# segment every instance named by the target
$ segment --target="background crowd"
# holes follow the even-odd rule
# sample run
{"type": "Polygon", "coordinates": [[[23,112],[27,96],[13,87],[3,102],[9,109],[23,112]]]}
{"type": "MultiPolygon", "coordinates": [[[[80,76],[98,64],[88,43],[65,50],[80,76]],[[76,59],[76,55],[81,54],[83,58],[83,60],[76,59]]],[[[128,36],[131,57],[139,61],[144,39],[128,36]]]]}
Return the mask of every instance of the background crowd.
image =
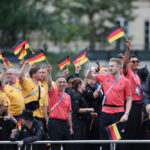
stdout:
{"type": "MultiPolygon", "coordinates": [[[[22,59],[20,63],[20,70],[13,68],[8,68],[4,62],[2,72],[0,78],[1,82],[0,83],[2,88],[0,94],[0,140],[17,140],[19,145],[23,150],[25,145],[35,141],[42,140],[96,140],[100,139],[107,140],[109,139],[106,128],[110,125],[115,123],[119,126],[120,130],[121,139],[149,139],[149,125],[150,101],[150,79],[149,72],[146,67],[142,68],[139,68],[139,59],[135,56],[129,56],[130,50],[130,42],[127,40],[126,45],[127,49],[125,55],[119,55],[119,58],[112,58],[109,62],[109,67],[105,66],[101,69],[98,67],[91,67],[87,72],[84,79],[81,79],[80,74],[81,68],[80,64],[76,65],[74,74],[69,75],[68,67],[61,75],[57,76],[56,81],[53,81],[51,76],[52,70],[52,65],[40,66],[32,65],[26,73],[25,71],[28,62],[22,59]]],[[[60,150],[62,145],[64,150],[98,150],[100,149],[105,150],[110,149],[110,144],[65,144],[63,145],[57,144],[32,146],[36,149],[45,149],[60,150]]],[[[124,149],[128,150],[132,149],[141,149],[144,145],[124,144],[117,144],[116,149],[124,149]]],[[[11,149],[13,150],[17,149],[17,145],[2,145],[1,150],[11,149]]],[[[149,145],[145,145],[145,149],[149,149],[149,145]]],[[[31,145],[28,145],[27,149],[30,149],[31,145]]]]}

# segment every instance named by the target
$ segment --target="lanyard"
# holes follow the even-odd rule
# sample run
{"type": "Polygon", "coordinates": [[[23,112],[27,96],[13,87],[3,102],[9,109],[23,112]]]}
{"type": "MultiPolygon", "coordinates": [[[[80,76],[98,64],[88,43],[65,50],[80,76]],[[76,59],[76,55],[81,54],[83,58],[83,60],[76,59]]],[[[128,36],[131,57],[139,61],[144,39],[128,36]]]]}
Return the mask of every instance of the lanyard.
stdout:
{"type": "Polygon", "coordinates": [[[8,83],[8,85],[9,85],[19,90],[20,91],[22,90],[18,87],[17,87],[14,85],[8,83]]]}
{"type": "Polygon", "coordinates": [[[59,100],[60,101],[56,101],[58,102],[51,108],[51,111],[61,102],[64,96],[64,92],[62,96],[59,100]]]}
{"type": "Polygon", "coordinates": [[[137,85],[140,85],[140,83],[138,83],[138,81],[136,77],[135,76],[131,70],[131,73],[134,80],[137,85]]]}
{"type": "Polygon", "coordinates": [[[37,91],[34,92],[30,94],[23,98],[26,98],[34,95],[39,89],[40,88],[38,84],[37,91]]]}
{"type": "Polygon", "coordinates": [[[106,93],[105,96],[108,95],[108,94],[112,88],[118,81],[121,77],[121,74],[115,81],[109,88],[106,93]]]}

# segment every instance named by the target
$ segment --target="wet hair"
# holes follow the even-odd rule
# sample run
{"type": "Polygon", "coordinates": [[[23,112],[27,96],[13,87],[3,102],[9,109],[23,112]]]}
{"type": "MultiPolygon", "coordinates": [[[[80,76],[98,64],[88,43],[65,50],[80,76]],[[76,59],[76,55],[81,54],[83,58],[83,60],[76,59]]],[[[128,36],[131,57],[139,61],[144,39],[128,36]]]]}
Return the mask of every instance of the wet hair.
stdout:
{"type": "Polygon", "coordinates": [[[131,59],[132,58],[138,58],[134,55],[131,55],[129,58],[130,61],[131,59]]]}
{"type": "Polygon", "coordinates": [[[116,62],[118,65],[122,66],[122,63],[120,59],[118,58],[112,58],[111,57],[110,62],[116,62]]]}
{"type": "Polygon", "coordinates": [[[30,77],[32,78],[33,74],[34,74],[40,69],[42,68],[40,67],[33,67],[35,68],[31,68],[29,72],[30,77]]]}
{"type": "Polygon", "coordinates": [[[78,78],[74,78],[73,80],[72,78],[71,84],[71,88],[76,91],[77,90],[79,85],[82,84],[83,80],[82,82],[82,79],[78,78]]]}

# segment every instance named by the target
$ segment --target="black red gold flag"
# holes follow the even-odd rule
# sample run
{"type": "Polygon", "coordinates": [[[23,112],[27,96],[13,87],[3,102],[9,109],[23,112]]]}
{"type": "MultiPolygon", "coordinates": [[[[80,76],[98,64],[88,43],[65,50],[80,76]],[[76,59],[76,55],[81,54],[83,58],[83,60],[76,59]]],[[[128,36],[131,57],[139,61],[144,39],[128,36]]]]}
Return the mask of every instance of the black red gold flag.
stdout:
{"type": "Polygon", "coordinates": [[[87,49],[84,50],[80,52],[74,57],[72,59],[73,64],[76,66],[79,64],[81,65],[88,61],[88,59],[86,55],[87,53],[87,49]]]}
{"type": "Polygon", "coordinates": [[[29,64],[29,65],[33,65],[32,64],[40,62],[46,60],[46,57],[43,51],[44,50],[40,50],[38,51],[37,51],[32,55],[30,57],[29,56],[27,60],[29,64]]]}
{"type": "Polygon", "coordinates": [[[70,65],[70,57],[69,56],[65,56],[64,58],[57,62],[58,65],[61,71],[66,65],[70,65]]]}

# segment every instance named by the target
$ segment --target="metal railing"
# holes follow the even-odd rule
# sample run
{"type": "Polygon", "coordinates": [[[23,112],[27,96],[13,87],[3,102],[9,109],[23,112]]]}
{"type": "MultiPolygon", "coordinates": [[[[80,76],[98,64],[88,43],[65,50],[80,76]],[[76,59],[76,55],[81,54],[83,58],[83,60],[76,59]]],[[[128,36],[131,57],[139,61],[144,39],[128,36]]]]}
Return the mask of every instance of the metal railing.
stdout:
{"type": "MultiPolygon", "coordinates": [[[[150,144],[150,140],[65,140],[65,141],[63,140],[61,141],[38,141],[31,143],[34,144],[49,144],[47,143],[52,144],[73,144],[71,143],[76,144],[104,144],[117,143],[128,144],[128,143],[143,144],[141,143],[146,144],[150,144]]],[[[17,141],[0,141],[0,144],[16,144],[19,142],[17,141]]]]}
{"type": "MultiPolygon", "coordinates": [[[[112,145],[112,149],[114,150],[116,149],[116,145],[117,143],[120,144],[127,144],[131,143],[140,144],[150,144],[150,140],[68,140],[64,141],[65,140],[61,141],[37,141],[30,144],[111,144],[112,145]]],[[[16,144],[19,142],[17,141],[0,141],[0,144],[16,144]]],[[[31,146],[30,150],[32,150],[32,145],[31,146]]],[[[20,150],[20,147],[17,149],[20,150]]],[[[26,148],[24,149],[26,150],[26,148]]]]}

